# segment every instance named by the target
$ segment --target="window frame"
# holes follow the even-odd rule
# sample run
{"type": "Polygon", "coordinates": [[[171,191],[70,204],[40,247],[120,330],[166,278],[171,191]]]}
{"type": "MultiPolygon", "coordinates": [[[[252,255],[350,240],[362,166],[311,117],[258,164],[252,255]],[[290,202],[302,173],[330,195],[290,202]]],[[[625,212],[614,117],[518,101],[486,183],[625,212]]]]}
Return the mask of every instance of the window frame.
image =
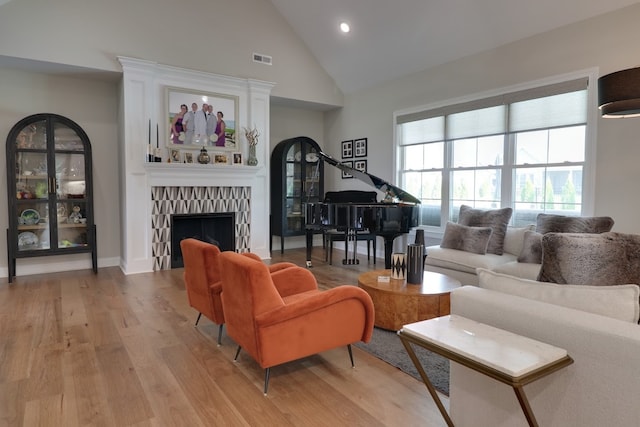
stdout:
{"type": "MultiPolygon", "coordinates": [[[[555,76],[457,98],[449,99],[393,112],[393,175],[399,187],[404,188],[403,173],[407,172],[403,169],[401,151],[403,147],[399,127],[399,117],[418,116],[427,112],[442,110],[446,112],[451,106],[463,104],[481,104],[484,100],[516,93],[535,93],[537,89],[581,79],[587,79],[586,96],[587,108],[585,130],[585,156],[582,174],[582,206],[581,215],[590,216],[594,214],[595,196],[596,142],[598,117],[598,111],[596,107],[598,68],[592,68],[584,70],[555,76]]],[[[451,196],[443,190],[450,188],[451,171],[460,169],[451,167],[452,145],[444,139],[445,161],[442,171],[442,186],[443,192],[440,227],[420,225],[428,237],[441,238],[444,232],[445,225],[449,218],[451,196]]],[[[507,142],[511,138],[515,138],[514,134],[507,131],[505,135],[504,150],[504,160],[501,166],[503,176],[510,177],[501,181],[501,206],[514,206],[514,181],[513,174],[518,165],[514,164],[515,154],[512,149],[515,145],[507,142]]]]}

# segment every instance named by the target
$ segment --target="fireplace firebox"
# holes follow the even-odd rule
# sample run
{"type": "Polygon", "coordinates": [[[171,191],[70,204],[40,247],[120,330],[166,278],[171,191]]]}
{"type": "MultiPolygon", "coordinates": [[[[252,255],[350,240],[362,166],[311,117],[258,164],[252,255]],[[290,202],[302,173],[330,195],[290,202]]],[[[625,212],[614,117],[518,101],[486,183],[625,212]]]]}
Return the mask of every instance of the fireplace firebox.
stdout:
{"type": "Polygon", "coordinates": [[[232,212],[224,213],[188,214],[177,214],[171,215],[171,268],[180,268],[184,265],[180,246],[180,242],[184,239],[189,238],[193,238],[213,244],[219,247],[221,251],[235,251],[235,214],[232,212]]]}

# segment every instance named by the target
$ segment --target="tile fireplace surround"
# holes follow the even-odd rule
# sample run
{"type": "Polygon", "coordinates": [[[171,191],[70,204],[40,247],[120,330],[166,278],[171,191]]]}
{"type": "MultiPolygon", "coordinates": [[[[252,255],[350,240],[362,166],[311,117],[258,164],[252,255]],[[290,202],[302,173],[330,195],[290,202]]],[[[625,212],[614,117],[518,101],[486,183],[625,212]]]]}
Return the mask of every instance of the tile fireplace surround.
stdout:
{"type": "MultiPolygon", "coordinates": [[[[119,57],[123,72],[121,112],[124,124],[121,128],[121,212],[121,268],[127,274],[138,273],[170,268],[170,215],[176,213],[201,213],[234,212],[236,224],[236,249],[241,252],[251,251],[264,259],[269,258],[269,167],[268,163],[269,131],[269,96],[273,84],[256,80],[235,78],[173,67],[136,59],[119,57]],[[168,126],[163,126],[169,87],[237,97],[239,107],[236,129],[255,126],[262,136],[257,147],[258,166],[166,163],[167,149],[162,147],[164,163],[145,163],[150,120],[154,130],[160,122],[158,140],[168,140],[168,126]]],[[[245,139],[240,137],[238,151],[242,151],[246,160],[248,151],[245,139]]]]}

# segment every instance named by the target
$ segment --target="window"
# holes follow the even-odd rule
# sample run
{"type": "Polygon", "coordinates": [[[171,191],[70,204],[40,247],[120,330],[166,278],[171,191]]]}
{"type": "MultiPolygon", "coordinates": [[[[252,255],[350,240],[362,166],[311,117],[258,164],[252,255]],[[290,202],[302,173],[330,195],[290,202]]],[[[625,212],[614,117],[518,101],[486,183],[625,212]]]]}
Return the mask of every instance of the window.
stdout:
{"type": "Polygon", "coordinates": [[[586,205],[584,185],[587,165],[587,137],[588,77],[581,78],[475,100],[402,114],[396,114],[396,143],[399,186],[421,200],[420,225],[442,230],[446,221],[456,221],[461,204],[487,209],[509,206],[513,208],[512,225],[517,226],[535,223],[537,214],[543,212],[567,215],[582,215],[586,205]]]}

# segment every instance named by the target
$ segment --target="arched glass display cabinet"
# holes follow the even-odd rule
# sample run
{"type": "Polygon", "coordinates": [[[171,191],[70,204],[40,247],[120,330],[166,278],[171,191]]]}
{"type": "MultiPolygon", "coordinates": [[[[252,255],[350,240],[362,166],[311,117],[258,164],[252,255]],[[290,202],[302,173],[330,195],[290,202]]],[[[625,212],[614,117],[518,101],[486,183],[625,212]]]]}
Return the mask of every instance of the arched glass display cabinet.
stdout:
{"type": "Polygon", "coordinates": [[[96,229],[94,218],[92,186],[92,165],[91,146],[88,136],[78,124],[68,118],[54,114],[43,113],[29,116],[16,123],[10,131],[6,141],[8,213],[9,226],[7,230],[8,278],[10,283],[16,275],[16,259],[20,258],[81,253],[90,253],[93,271],[97,273],[96,229]]]}
{"type": "Polygon", "coordinates": [[[321,150],[319,146],[313,139],[302,136],[284,140],[277,144],[271,155],[271,241],[274,235],[280,237],[281,253],[284,249],[284,238],[291,236],[301,236],[306,234],[305,221],[305,204],[311,202],[320,202],[324,196],[324,165],[318,154],[321,150]]]}

